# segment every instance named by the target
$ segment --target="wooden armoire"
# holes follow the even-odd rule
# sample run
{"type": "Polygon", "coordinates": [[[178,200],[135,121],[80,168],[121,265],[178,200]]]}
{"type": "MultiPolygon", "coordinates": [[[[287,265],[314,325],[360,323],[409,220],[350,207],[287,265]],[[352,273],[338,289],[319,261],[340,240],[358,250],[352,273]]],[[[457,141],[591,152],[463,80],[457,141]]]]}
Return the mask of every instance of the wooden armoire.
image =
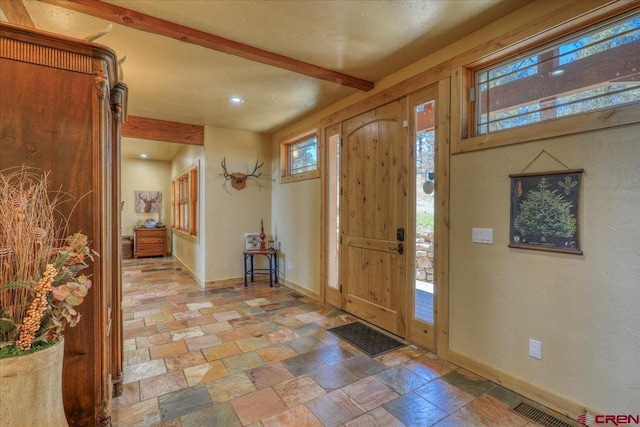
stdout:
{"type": "Polygon", "coordinates": [[[77,326],[65,329],[65,352],[63,374],[63,394],[65,411],[70,426],[111,425],[111,398],[122,391],[123,372],[122,361],[122,344],[120,238],[120,127],[126,115],[127,87],[118,80],[116,55],[112,50],[94,43],[64,37],[0,22],[0,170],[23,165],[49,172],[49,182],[53,191],[61,190],[75,196],[74,201],[63,205],[64,214],[70,215],[69,232],[81,231],[88,236],[95,251],[99,253],[90,268],[93,284],[88,296],[78,308],[82,318],[77,326]]]}

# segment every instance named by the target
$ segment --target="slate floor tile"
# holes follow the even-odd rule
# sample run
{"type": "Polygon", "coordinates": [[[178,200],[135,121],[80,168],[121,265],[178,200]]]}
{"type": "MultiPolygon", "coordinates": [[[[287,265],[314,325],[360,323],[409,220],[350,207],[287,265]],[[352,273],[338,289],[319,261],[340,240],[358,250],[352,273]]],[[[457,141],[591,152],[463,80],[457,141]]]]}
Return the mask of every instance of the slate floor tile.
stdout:
{"type": "Polygon", "coordinates": [[[305,404],[324,425],[328,427],[337,427],[363,414],[365,411],[361,408],[353,404],[346,393],[340,389],[327,394],[310,401],[305,404]]]}
{"type": "Polygon", "coordinates": [[[418,427],[431,426],[449,415],[446,412],[423,399],[414,393],[410,393],[386,403],[382,407],[392,415],[409,427],[418,427]]]}
{"type": "Polygon", "coordinates": [[[242,282],[201,289],[186,271],[169,258],[142,258],[123,261],[124,374],[123,395],[113,399],[111,415],[113,427],[193,427],[210,426],[233,427],[297,427],[310,426],[379,427],[423,426],[452,427],[502,426],[533,427],[533,423],[508,410],[519,395],[441,359],[424,349],[409,345],[373,358],[331,333],[327,329],[359,320],[354,316],[281,286],[272,288],[258,281],[245,289],[242,282]]]}
{"type": "Polygon", "coordinates": [[[406,394],[426,384],[427,380],[401,366],[399,366],[382,372],[376,375],[375,378],[391,387],[400,394],[406,394]]]}
{"type": "Polygon", "coordinates": [[[487,392],[496,386],[496,384],[464,369],[460,368],[450,372],[442,377],[443,380],[463,390],[473,396],[478,397],[487,392]]]}
{"type": "Polygon", "coordinates": [[[215,404],[190,413],[181,417],[180,420],[182,424],[182,427],[201,427],[208,426],[241,427],[242,424],[228,401],[223,403],[215,404]]]}
{"type": "Polygon", "coordinates": [[[202,409],[212,405],[212,400],[205,386],[199,386],[192,388],[185,388],[162,396],[158,399],[162,421],[165,422],[202,409]]]}

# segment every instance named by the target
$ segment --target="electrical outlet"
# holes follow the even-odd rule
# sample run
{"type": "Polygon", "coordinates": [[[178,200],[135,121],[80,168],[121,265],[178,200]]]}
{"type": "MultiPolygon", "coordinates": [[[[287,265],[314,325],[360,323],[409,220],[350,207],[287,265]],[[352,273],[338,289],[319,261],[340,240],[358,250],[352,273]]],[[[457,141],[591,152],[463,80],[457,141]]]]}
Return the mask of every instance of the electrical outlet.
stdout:
{"type": "Polygon", "coordinates": [[[541,342],[533,339],[529,339],[529,356],[538,359],[542,359],[541,352],[541,342]]]}

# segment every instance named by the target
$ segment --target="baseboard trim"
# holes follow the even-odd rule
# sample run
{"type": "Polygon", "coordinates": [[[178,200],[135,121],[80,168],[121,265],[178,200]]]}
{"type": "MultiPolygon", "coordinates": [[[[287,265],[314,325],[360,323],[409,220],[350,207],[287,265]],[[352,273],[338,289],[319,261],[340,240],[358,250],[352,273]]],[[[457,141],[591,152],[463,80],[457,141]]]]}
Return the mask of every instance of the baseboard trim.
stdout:
{"type": "Polygon", "coordinates": [[[315,299],[316,301],[320,301],[320,297],[319,293],[314,292],[295,283],[285,279],[280,278],[280,283],[283,283],[285,287],[289,288],[308,297],[315,299]]]}
{"type": "Polygon", "coordinates": [[[183,269],[194,279],[199,287],[204,288],[204,282],[186,265],[181,259],[176,256],[173,256],[173,258],[180,266],[183,269]]]}
{"type": "Polygon", "coordinates": [[[460,353],[449,348],[447,360],[494,382],[504,387],[538,403],[556,411],[574,420],[580,415],[586,412],[593,414],[599,414],[599,412],[587,407],[547,389],[528,382],[523,379],[501,370],[496,367],[469,356],[460,353]]]}
{"type": "Polygon", "coordinates": [[[209,289],[213,288],[217,288],[234,287],[240,284],[245,283],[243,277],[237,277],[235,278],[219,279],[205,282],[205,288],[209,289]]]}

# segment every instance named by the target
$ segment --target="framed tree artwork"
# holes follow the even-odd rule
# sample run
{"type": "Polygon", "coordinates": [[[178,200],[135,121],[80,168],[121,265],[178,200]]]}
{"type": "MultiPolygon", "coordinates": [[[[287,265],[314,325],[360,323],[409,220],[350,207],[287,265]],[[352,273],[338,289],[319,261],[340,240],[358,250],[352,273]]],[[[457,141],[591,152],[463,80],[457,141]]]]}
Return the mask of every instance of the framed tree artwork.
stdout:
{"type": "Polygon", "coordinates": [[[580,248],[578,212],[580,187],[582,169],[508,175],[510,179],[511,203],[510,231],[509,247],[577,254],[583,254],[580,248]]]}

